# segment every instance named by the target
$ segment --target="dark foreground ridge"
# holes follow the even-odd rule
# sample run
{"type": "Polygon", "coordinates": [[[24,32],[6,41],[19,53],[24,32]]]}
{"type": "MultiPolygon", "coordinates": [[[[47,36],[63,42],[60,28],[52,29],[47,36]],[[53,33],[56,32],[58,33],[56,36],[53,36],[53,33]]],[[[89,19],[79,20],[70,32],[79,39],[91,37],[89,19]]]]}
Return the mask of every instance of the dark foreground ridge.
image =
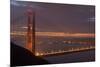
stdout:
{"type": "Polygon", "coordinates": [[[47,64],[51,64],[49,62],[39,57],[34,56],[31,52],[26,49],[16,45],[13,43],[11,43],[11,66],[20,66],[33,65],[38,65],[47,64]]]}

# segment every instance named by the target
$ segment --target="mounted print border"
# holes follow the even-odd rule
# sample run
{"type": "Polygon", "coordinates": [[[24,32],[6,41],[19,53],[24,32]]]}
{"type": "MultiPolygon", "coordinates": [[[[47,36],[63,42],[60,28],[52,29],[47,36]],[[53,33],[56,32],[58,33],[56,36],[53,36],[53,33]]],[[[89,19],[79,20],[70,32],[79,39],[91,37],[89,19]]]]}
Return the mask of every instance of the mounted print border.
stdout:
{"type": "Polygon", "coordinates": [[[34,65],[53,64],[66,63],[85,62],[90,62],[95,61],[95,6],[89,5],[62,4],[56,3],[52,3],[34,2],[16,1],[11,0],[10,6],[11,6],[11,47],[11,66],[21,66],[34,65]]]}

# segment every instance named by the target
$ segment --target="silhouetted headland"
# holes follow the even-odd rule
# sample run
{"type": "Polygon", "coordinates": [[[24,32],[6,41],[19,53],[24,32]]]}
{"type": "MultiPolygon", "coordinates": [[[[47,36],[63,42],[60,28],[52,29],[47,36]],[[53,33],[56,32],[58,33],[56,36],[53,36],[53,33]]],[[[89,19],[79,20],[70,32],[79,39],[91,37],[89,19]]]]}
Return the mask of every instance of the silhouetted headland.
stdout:
{"type": "Polygon", "coordinates": [[[15,44],[11,42],[11,66],[20,66],[33,65],[38,65],[47,64],[51,64],[49,62],[39,57],[37,57],[31,53],[31,52],[26,49],[16,45],[17,44],[15,44]]]}

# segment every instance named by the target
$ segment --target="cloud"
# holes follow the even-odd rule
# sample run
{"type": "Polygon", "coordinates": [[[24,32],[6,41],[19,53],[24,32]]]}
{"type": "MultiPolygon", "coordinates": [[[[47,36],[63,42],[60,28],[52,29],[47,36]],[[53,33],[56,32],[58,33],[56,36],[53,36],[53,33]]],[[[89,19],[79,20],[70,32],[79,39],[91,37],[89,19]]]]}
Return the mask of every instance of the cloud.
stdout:
{"type": "Polygon", "coordinates": [[[30,2],[21,2],[21,0],[11,0],[11,5],[24,7],[29,7],[37,9],[38,7],[40,10],[41,6],[37,5],[34,3],[31,4],[30,2]]]}
{"type": "Polygon", "coordinates": [[[92,17],[87,19],[89,20],[87,21],[91,22],[95,22],[95,17],[92,17]]]}
{"type": "Polygon", "coordinates": [[[20,4],[15,0],[11,0],[11,4],[15,6],[20,6],[20,4]]]}
{"type": "Polygon", "coordinates": [[[28,6],[28,5],[20,3],[19,1],[15,0],[11,0],[11,4],[15,6],[20,6],[24,7],[28,6]]]}

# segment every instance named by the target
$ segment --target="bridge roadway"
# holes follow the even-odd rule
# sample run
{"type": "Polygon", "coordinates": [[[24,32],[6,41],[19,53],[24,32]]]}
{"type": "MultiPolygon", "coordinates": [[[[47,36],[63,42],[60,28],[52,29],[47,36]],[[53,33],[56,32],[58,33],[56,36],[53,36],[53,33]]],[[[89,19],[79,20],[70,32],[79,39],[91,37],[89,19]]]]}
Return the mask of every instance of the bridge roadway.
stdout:
{"type": "Polygon", "coordinates": [[[51,51],[53,52],[41,53],[36,53],[36,56],[42,57],[46,57],[55,56],[62,55],[70,53],[79,52],[83,51],[94,50],[95,48],[95,46],[89,46],[91,47],[87,47],[77,48],[72,48],[69,50],[63,51],[65,50],[60,50],[56,52],[51,51]]]}

